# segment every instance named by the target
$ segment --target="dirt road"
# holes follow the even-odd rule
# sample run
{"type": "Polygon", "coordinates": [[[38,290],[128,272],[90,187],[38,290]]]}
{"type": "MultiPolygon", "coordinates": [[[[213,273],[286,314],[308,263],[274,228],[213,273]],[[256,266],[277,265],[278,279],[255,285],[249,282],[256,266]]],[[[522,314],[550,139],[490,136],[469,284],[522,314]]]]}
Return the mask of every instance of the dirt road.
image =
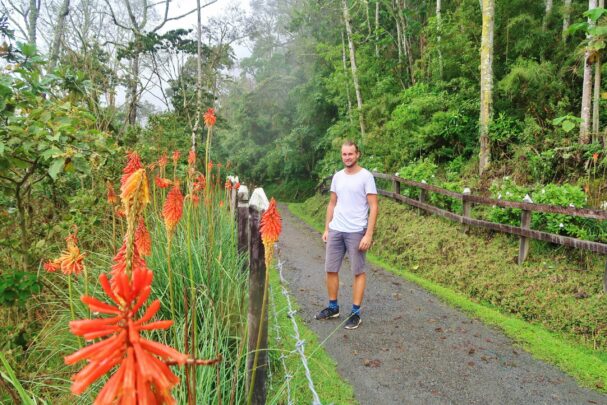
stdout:
{"type": "Polygon", "coordinates": [[[318,334],[321,340],[327,339],[325,347],[338,364],[338,372],[353,385],[357,399],[363,404],[607,404],[607,396],[579,387],[574,380],[554,367],[532,358],[529,354],[514,346],[511,340],[498,331],[487,326],[448,306],[421,288],[379,268],[372,267],[368,273],[368,285],[362,312],[362,325],[355,331],[344,330],[342,323],[351,308],[351,274],[347,263],[342,267],[339,298],[342,316],[337,320],[320,322],[313,319],[314,314],[326,305],[323,268],[324,258],[324,246],[320,234],[294,216],[283,204],[281,208],[284,223],[280,243],[279,257],[284,263],[284,273],[292,293],[301,307],[300,314],[310,328],[318,334]]]}

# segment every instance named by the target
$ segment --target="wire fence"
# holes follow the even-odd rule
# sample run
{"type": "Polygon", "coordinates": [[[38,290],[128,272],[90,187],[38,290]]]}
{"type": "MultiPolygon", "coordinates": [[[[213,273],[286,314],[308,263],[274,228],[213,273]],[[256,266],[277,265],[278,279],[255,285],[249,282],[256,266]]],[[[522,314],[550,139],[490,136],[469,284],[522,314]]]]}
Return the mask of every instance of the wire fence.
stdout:
{"type": "Polygon", "coordinates": [[[283,274],[283,263],[279,258],[277,252],[277,268],[279,272],[282,293],[287,302],[288,316],[290,319],[293,327],[294,335],[291,335],[296,342],[294,352],[298,352],[300,360],[305,372],[305,376],[307,380],[309,389],[313,398],[312,405],[322,405],[321,401],[317,392],[316,392],[314,384],[305,354],[305,341],[301,338],[298,325],[295,317],[296,313],[293,309],[289,293],[286,287],[287,282],[283,274]]]}

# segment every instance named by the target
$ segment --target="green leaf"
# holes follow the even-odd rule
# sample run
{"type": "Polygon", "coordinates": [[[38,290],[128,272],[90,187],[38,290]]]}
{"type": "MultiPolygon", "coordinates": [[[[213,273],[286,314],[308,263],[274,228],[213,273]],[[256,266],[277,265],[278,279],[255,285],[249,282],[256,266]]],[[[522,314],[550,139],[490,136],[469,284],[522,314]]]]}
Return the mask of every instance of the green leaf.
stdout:
{"type": "Polygon", "coordinates": [[[579,31],[583,31],[585,32],[589,29],[589,24],[586,22],[579,22],[581,23],[576,23],[571,25],[565,32],[566,35],[570,35],[574,34],[579,31]]]}
{"type": "Polygon", "coordinates": [[[556,126],[561,124],[567,117],[568,116],[560,116],[562,117],[558,117],[554,119],[553,118],[552,125],[556,126]]]}
{"type": "Polygon", "coordinates": [[[65,160],[63,159],[55,159],[51,164],[48,170],[49,175],[50,175],[53,180],[56,180],[59,173],[63,171],[65,164],[65,160]]]}
{"type": "Polygon", "coordinates": [[[0,361],[3,365],[3,369],[7,372],[0,372],[2,378],[11,383],[16,389],[23,404],[28,405],[34,405],[34,401],[30,398],[25,390],[17,378],[13,370],[10,366],[7,360],[2,352],[0,352],[0,361]]]}
{"type": "Polygon", "coordinates": [[[564,121],[562,125],[563,130],[568,133],[569,132],[575,128],[575,124],[572,122],[568,120],[566,121],[564,121]]]}
{"type": "Polygon", "coordinates": [[[583,13],[584,16],[589,18],[594,22],[598,21],[600,17],[604,15],[607,11],[605,8],[602,8],[598,7],[587,11],[583,13]]]}
{"type": "Polygon", "coordinates": [[[3,156],[4,155],[5,147],[4,143],[1,140],[0,143],[0,156],[3,156]]]}

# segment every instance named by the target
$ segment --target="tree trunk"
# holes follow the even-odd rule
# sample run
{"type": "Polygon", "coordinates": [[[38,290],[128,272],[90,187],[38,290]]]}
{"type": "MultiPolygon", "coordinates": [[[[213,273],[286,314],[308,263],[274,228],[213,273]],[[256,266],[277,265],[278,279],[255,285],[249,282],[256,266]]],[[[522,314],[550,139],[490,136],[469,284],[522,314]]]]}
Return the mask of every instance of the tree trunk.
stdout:
{"type": "MultiPolygon", "coordinates": [[[[592,117],[592,142],[599,142],[600,116],[599,110],[600,104],[601,78],[601,67],[602,63],[600,54],[599,54],[595,63],[594,84],[593,108],[592,117]]],[[[605,4],[605,0],[599,0],[597,7],[604,8],[605,4]]]]}
{"type": "Polygon", "coordinates": [[[404,53],[407,58],[408,64],[408,70],[410,78],[412,84],[415,84],[415,79],[413,73],[413,56],[412,52],[410,39],[407,30],[407,24],[406,20],[404,16],[404,11],[407,5],[398,0],[397,1],[397,16],[401,23],[402,40],[403,48],[404,53]]]}
{"type": "Polygon", "coordinates": [[[366,133],[363,112],[363,102],[358,78],[356,62],[355,49],[352,36],[352,31],[350,23],[350,18],[347,0],[342,0],[344,22],[346,30],[350,54],[350,62],[352,75],[357,101],[358,112],[361,135],[364,139],[366,133]]]}
{"type": "Polygon", "coordinates": [[[565,32],[569,27],[570,23],[571,11],[571,6],[572,0],[564,0],[563,15],[563,24],[562,37],[564,41],[566,38],[565,32]]]}
{"type": "Polygon", "coordinates": [[[545,0],[545,14],[542,27],[544,31],[548,28],[547,27],[548,21],[552,12],[553,6],[553,0],[545,0]]]}
{"type": "Polygon", "coordinates": [[[139,66],[140,52],[136,51],[131,62],[131,75],[129,83],[129,99],[128,114],[127,118],[130,125],[135,125],[137,118],[138,91],[139,75],[139,66]]]}
{"type": "Polygon", "coordinates": [[[37,26],[37,22],[39,15],[40,5],[39,0],[30,0],[29,3],[28,26],[28,42],[36,47],[37,26]]]}
{"type": "Polygon", "coordinates": [[[441,0],[436,0],[436,8],[437,34],[437,42],[439,70],[439,77],[442,81],[443,73],[443,64],[441,48],[441,35],[442,27],[441,0]]]}
{"type": "Polygon", "coordinates": [[[378,34],[379,30],[379,18],[380,2],[376,0],[375,9],[375,54],[376,58],[379,58],[379,44],[378,46],[379,40],[378,34]]]}
{"type": "MultiPolygon", "coordinates": [[[[590,55],[590,51],[586,50],[584,57],[584,71],[581,110],[581,118],[579,138],[579,144],[585,144],[589,143],[590,139],[591,106],[592,88],[592,66],[589,60],[590,55]]],[[[597,0],[589,0],[589,10],[593,9],[597,7],[597,0]]],[[[591,19],[588,19],[589,24],[593,24],[591,19]]],[[[591,35],[587,35],[587,39],[591,39],[591,35]]]]}
{"type": "MultiPolygon", "coordinates": [[[[345,87],[347,99],[347,106],[348,110],[347,111],[351,126],[353,124],[352,111],[352,106],[349,88],[349,81],[345,79],[345,87]]],[[[348,74],[346,58],[345,42],[343,32],[341,32],[342,46],[342,61],[344,74],[347,79],[348,74]]]]}
{"type": "Polygon", "coordinates": [[[201,7],[200,0],[197,0],[197,71],[196,113],[195,124],[192,131],[191,140],[191,147],[195,152],[196,138],[196,133],[201,129],[202,106],[202,37],[201,14],[201,7]]]}
{"type": "Polygon", "coordinates": [[[68,14],[69,14],[70,0],[63,0],[61,7],[58,14],[57,21],[53,36],[53,40],[49,54],[49,70],[53,70],[56,65],[58,59],[64,32],[65,28],[65,21],[68,14]]]}
{"type": "Polygon", "coordinates": [[[481,75],[480,114],[479,125],[480,133],[479,176],[489,167],[490,159],[489,126],[491,118],[492,108],[492,98],[493,76],[492,68],[494,33],[494,17],[495,7],[494,0],[482,0],[482,21],[481,58],[481,75]]]}

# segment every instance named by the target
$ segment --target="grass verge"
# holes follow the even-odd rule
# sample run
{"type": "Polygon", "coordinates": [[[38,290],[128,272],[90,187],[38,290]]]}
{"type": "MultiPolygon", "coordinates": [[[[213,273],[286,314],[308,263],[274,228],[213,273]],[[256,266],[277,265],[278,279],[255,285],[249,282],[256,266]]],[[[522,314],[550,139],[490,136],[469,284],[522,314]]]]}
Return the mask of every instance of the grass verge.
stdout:
{"type": "MultiPolygon", "coordinates": [[[[293,336],[294,332],[291,319],[289,318],[287,300],[282,292],[280,279],[277,270],[272,269],[270,276],[271,289],[269,314],[270,354],[270,361],[272,373],[268,390],[268,404],[286,404],[290,392],[291,399],[295,404],[312,403],[312,396],[299,355],[295,350],[296,340],[293,336]],[[285,366],[291,376],[288,387],[286,381],[286,374],[280,358],[281,354],[284,355],[285,366]]],[[[295,320],[298,325],[300,337],[305,343],[304,349],[314,386],[322,402],[329,404],[357,404],[354,395],[352,386],[340,377],[337,371],[335,362],[326,352],[313,331],[306,327],[302,319],[296,313],[295,320]]],[[[298,307],[291,297],[292,308],[297,311],[298,307]]]]}
{"type": "MultiPolygon", "coordinates": [[[[370,253],[367,257],[371,263],[378,265],[391,272],[426,289],[447,303],[460,309],[486,323],[500,328],[519,345],[535,357],[555,365],[575,378],[581,385],[598,390],[602,392],[607,392],[607,353],[591,349],[581,344],[572,341],[571,337],[552,332],[540,325],[527,322],[509,314],[505,314],[492,305],[472,301],[470,297],[413,273],[386,261],[370,253]]],[[[322,217],[317,210],[311,212],[305,204],[289,204],[289,210],[301,219],[319,231],[324,229],[322,217]]],[[[444,223],[445,228],[451,225],[444,223]]]]}

